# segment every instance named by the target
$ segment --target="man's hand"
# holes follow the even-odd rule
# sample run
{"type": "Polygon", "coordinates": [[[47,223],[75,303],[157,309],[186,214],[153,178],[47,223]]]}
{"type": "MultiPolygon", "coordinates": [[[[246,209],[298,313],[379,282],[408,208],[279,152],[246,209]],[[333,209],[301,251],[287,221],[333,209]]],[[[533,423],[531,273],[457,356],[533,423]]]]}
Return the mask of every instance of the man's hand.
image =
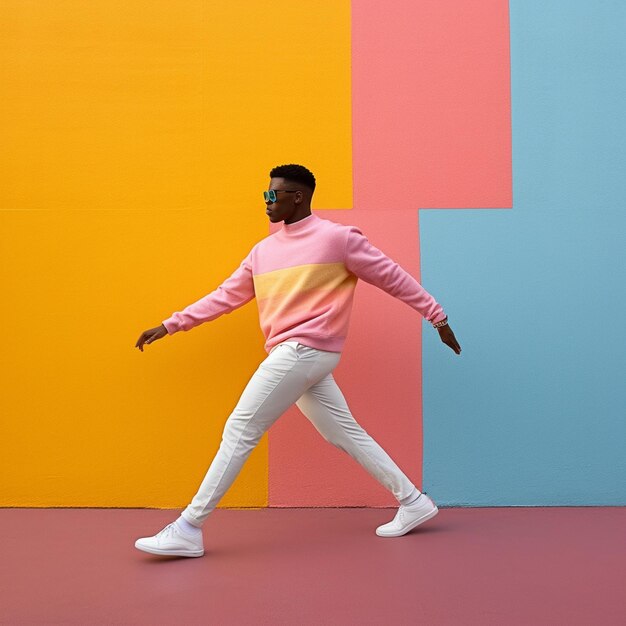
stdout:
{"type": "Polygon", "coordinates": [[[439,333],[441,340],[447,345],[457,354],[461,354],[461,348],[455,337],[454,333],[448,324],[445,325],[438,328],[437,329],[439,333]]]}
{"type": "Polygon", "coordinates": [[[144,331],[139,338],[136,343],[135,347],[136,347],[143,351],[143,344],[145,343],[149,344],[154,341],[163,337],[168,334],[168,332],[164,325],[161,324],[160,326],[144,331]]]}

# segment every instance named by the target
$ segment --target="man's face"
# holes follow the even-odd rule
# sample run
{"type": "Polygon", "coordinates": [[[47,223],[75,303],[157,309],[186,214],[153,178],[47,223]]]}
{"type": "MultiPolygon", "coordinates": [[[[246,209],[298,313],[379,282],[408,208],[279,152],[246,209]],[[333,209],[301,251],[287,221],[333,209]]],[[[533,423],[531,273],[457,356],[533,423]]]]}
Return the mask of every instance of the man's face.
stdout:
{"type": "Polygon", "coordinates": [[[296,201],[301,202],[303,193],[298,184],[281,178],[271,178],[268,190],[273,190],[276,194],[276,202],[266,201],[266,210],[271,222],[281,221],[287,219],[293,215],[298,205],[296,201]]]}

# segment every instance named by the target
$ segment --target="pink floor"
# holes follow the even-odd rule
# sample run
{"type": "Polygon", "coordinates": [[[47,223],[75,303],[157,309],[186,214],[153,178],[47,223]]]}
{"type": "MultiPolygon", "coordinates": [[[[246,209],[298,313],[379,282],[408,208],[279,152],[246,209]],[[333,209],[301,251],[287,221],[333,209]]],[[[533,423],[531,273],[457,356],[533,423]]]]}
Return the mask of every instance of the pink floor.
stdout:
{"type": "Polygon", "coordinates": [[[178,511],[123,509],[0,509],[1,562],[0,575],[0,624],[246,624],[325,625],[406,624],[443,625],[605,625],[626,623],[626,508],[513,508],[441,509],[437,517],[402,538],[378,538],[373,529],[392,518],[395,509],[300,509],[216,510],[204,526],[206,556],[196,559],[152,556],[135,550],[134,539],[152,534],[177,516],[178,511]]]}

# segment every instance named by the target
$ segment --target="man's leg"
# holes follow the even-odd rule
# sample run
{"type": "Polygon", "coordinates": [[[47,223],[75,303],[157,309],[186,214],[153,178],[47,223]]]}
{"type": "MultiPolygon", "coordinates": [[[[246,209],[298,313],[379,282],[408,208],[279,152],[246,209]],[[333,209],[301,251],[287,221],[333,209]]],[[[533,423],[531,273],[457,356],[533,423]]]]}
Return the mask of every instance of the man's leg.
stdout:
{"type": "Polygon", "coordinates": [[[435,516],[439,510],[429,496],[419,491],[388,455],[354,419],[341,392],[330,372],[317,383],[309,388],[296,403],[300,409],[327,441],[346,452],[358,462],[376,479],[392,493],[401,504],[392,522],[376,527],[376,535],[383,537],[398,537],[404,535],[414,528],[435,516]]]}
{"type": "Polygon", "coordinates": [[[245,462],[263,435],[270,427],[306,390],[335,367],[340,357],[339,353],[315,351],[296,342],[285,342],[276,346],[261,364],[245,388],[234,410],[226,422],[220,447],[191,503],[185,508],[181,515],[190,524],[200,527],[235,480],[245,462]]]}
{"type": "Polygon", "coordinates": [[[296,402],[297,406],[326,440],[351,456],[360,464],[380,483],[390,491],[402,505],[417,500],[421,493],[384,450],[355,420],[341,391],[331,373],[330,373],[310,388],[296,402]]]}
{"type": "Polygon", "coordinates": [[[255,372],[225,425],[221,445],[192,501],[184,510],[178,520],[169,524],[153,537],[144,537],[137,540],[134,545],[140,550],[154,554],[198,557],[204,554],[201,526],[235,479],[249,455],[265,432],[307,389],[332,371],[339,361],[340,353],[317,351],[292,340],[276,346],[255,372]]]}

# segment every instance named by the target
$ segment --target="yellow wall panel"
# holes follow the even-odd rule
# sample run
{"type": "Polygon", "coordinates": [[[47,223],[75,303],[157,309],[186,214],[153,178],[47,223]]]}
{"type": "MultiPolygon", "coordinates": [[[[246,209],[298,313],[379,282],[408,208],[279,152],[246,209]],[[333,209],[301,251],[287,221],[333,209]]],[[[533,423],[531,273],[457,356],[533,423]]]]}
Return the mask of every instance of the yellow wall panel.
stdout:
{"type": "Polygon", "coordinates": [[[75,0],[46,1],[3,1],[0,34],[2,57],[4,148],[0,153],[3,206],[16,209],[93,208],[214,207],[241,194],[235,187],[277,164],[292,161],[305,163],[325,183],[315,200],[318,207],[351,207],[350,152],[350,18],[348,1],[268,2],[252,0],[223,3],[203,1],[75,0]],[[227,196],[215,193],[217,187],[230,189],[227,196]]]}
{"type": "MultiPolygon", "coordinates": [[[[226,267],[237,267],[265,218],[238,213],[227,222],[201,210],[179,211],[93,211],[3,212],[0,216],[2,251],[3,327],[8,330],[2,344],[2,496],[4,505],[176,506],[192,495],[218,446],[224,423],[264,351],[254,301],[234,313],[189,331],[166,337],[140,351],[133,347],[141,331],[157,325],[180,306],[199,298],[219,284],[226,267]]],[[[239,500],[262,505],[266,497],[266,451],[264,442],[245,465],[246,478],[226,498],[239,494],[239,500]]]]}
{"type": "MultiPolygon", "coordinates": [[[[219,445],[223,425],[260,360],[265,357],[255,303],[191,331],[167,337],[141,351],[133,347],[140,333],[217,287],[237,267],[254,243],[269,233],[260,190],[267,187],[269,168],[281,163],[300,162],[311,168],[319,182],[314,208],[350,208],[351,194],[349,2],[253,2],[131,2],[3,2],[0,41],[3,86],[0,203],[0,286],[3,295],[0,424],[0,506],[184,506],[195,491],[219,445]]],[[[264,506],[267,502],[267,440],[265,436],[220,506],[264,506]]]]}

